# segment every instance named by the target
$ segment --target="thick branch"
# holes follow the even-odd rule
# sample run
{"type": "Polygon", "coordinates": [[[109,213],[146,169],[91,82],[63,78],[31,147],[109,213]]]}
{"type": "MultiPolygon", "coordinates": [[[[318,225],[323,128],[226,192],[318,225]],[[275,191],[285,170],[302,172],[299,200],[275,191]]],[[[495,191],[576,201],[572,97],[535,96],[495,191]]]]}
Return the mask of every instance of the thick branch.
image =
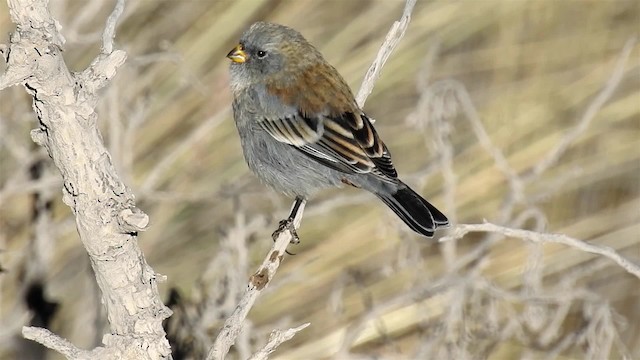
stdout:
{"type": "MultiPolygon", "coordinates": [[[[137,232],[146,229],[149,217],[135,206],[134,196],[117,174],[96,125],[97,117],[94,108],[97,101],[97,90],[107,85],[127,56],[123,51],[110,51],[116,21],[122,10],[123,1],[118,1],[118,6],[108,21],[103,52],[94,60],[89,68],[78,74],[71,74],[62,57],[63,36],[59,33],[59,25],[48,12],[48,0],[8,0],[9,10],[17,29],[12,35],[10,49],[6,51],[7,71],[0,78],[0,89],[20,82],[34,98],[33,106],[40,123],[39,127],[31,132],[32,140],[45,148],[62,174],[63,182],[63,200],[74,212],[80,237],[89,255],[101,291],[111,327],[111,334],[104,337],[105,351],[92,354],[93,358],[102,358],[116,354],[126,354],[125,358],[148,359],[168,358],[170,350],[161,322],[171,314],[160,300],[156,282],[157,276],[146,262],[137,244],[137,232]]],[[[74,352],[66,352],[70,348],[67,343],[51,342],[47,345],[60,343],[69,358],[83,358],[74,352]]],[[[25,329],[25,334],[31,334],[33,329],[25,329]]],[[[42,343],[50,338],[41,336],[42,343]]]]}
{"type": "Polygon", "coordinates": [[[67,340],[58,336],[46,329],[35,327],[23,327],[22,332],[23,335],[26,339],[35,341],[43,345],[48,348],[56,351],[70,359],[77,359],[83,357],[87,357],[87,353],[79,349],[67,340]]]}

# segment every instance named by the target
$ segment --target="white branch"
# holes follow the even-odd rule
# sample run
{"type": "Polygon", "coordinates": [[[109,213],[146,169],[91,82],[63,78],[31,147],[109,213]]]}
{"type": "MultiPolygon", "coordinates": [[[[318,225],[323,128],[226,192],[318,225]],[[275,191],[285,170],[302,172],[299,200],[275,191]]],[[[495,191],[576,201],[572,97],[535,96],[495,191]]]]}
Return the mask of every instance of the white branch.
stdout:
{"type": "Polygon", "coordinates": [[[22,333],[25,339],[32,340],[41,344],[50,349],[55,350],[69,359],[87,358],[88,352],[79,349],[67,340],[58,336],[46,329],[35,327],[29,327],[25,326],[22,330],[22,333]]]}
{"type": "Polygon", "coordinates": [[[631,274],[640,278],[640,265],[624,257],[613,249],[607,246],[593,244],[561,234],[543,233],[505,227],[486,222],[482,224],[458,224],[450,233],[439,240],[442,242],[463,238],[468,232],[490,232],[518,238],[538,243],[558,243],[583,251],[604,256],[612,260],[631,274]]]}
{"type": "Polygon", "coordinates": [[[118,0],[112,12],[108,18],[106,24],[105,29],[103,33],[102,40],[103,40],[102,51],[103,54],[111,54],[113,51],[113,41],[115,37],[115,30],[118,20],[123,12],[125,4],[125,0],[118,0]]]}
{"type": "Polygon", "coordinates": [[[161,302],[157,287],[158,275],[150,268],[137,244],[137,233],[146,229],[149,217],[135,206],[134,195],[117,174],[98,128],[95,107],[98,99],[97,90],[108,85],[126,58],[126,53],[120,50],[113,50],[112,42],[116,24],[125,2],[120,0],[107,22],[103,53],[98,55],[87,69],[80,73],[70,73],[62,55],[64,40],[59,25],[49,12],[47,0],[8,0],[10,15],[17,28],[11,37],[10,49],[3,51],[8,68],[0,78],[0,89],[21,82],[33,99],[33,106],[39,121],[39,127],[31,131],[32,140],[45,148],[63,176],[63,200],[73,211],[80,238],[88,253],[103,299],[112,331],[103,337],[104,348],[98,348],[88,356],[60,338],[43,329],[24,328],[25,335],[61,352],[69,358],[123,358],[117,354],[127,354],[126,358],[145,359],[169,358],[171,353],[161,322],[172,313],[161,302]]]}
{"type": "MultiPolygon", "coordinates": [[[[213,345],[210,349],[206,358],[208,360],[219,360],[224,359],[242,329],[242,325],[253,305],[258,297],[266,288],[274,276],[282,260],[287,247],[293,238],[290,231],[285,230],[280,232],[267,256],[256,272],[250,277],[246,293],[242,298],[229,318],[227,318],[213,345]]],[[[304,203],[302,203],[294,219],[294,224],[295,230],[299,228],[304,210],[304,203]]]]}
{"type": "Polygon", "coordinates": [[[266,345],[261,349],[249,358],[249,360],[266,360],[270,354],[274,352],[281,344],[291,339],[300,331],[304,329],[310,325],[310,323],[306,323],[296,328],[291,328],[285,331],[279,330],[275,330],[271,333],[268,341],[266,345]]]}
{"type": "Polygon", "coordinates": [[[405,5],[401,19],[393,24],[378,52],[374,61],[368,70],[359,91],[356,96],[356,103],[362,108],[367,98],[372,91],[375,83],[379,77],[382,69],[391,54],[405,34],[407,28],[411,17],[412,12],[417,0],[406,0],[405,5]]]}

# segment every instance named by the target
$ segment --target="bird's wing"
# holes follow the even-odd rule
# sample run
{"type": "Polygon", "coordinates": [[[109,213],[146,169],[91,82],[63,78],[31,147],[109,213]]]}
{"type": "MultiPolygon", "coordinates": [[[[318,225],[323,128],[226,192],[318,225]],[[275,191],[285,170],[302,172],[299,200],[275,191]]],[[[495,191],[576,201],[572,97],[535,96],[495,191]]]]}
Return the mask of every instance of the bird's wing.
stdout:
{"type": "Polygon", "coordinates": [[[379,137],[369,119],[363,114],[345,113],[340,116],[324,116],[313,118],[300,113],[281,117],[261,118],[259,122],[260,126],[275,139],[293,146],[322,163],[337,170],[349,173],[371,173],[383,180],[395,183],[397,179],[397,173],[393,165],[389,151],[379,137]]]}
{"type": "Polygon", "coordinates": [[[260,100],[264,104],[281,104],[273,107],[287,111],[267,111],[268,115],[259,120],[261,127],[277,140],[291,145],[324,164],[340,171],[355,173],[372,173],[384,181],[395,183],[397,179],[397,173],[393,165],[389,151],[378,135],[369,118],[359,109],[349,88],[334,67],[322,62],[303,72],[295,82],[290,82],[285,85],[273,84],[266,85],[262,93],[266,97],[260,100]]]}

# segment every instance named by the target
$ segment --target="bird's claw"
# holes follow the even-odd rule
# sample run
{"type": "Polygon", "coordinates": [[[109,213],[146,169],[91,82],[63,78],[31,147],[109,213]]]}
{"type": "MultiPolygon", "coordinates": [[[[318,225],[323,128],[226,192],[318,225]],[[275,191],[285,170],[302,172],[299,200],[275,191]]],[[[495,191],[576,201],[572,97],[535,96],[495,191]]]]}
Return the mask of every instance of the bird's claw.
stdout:
{"type": "Polygon", "coordinates": [[[291,244],[299,244],[300,240],[295,228],[294,224],[293,219],[284,219],[279,222],[279,227],[272,233],[272,237],[275,242],[277,238],[283,231],[288,230],[292,237],[290,241],[291,244]]]}

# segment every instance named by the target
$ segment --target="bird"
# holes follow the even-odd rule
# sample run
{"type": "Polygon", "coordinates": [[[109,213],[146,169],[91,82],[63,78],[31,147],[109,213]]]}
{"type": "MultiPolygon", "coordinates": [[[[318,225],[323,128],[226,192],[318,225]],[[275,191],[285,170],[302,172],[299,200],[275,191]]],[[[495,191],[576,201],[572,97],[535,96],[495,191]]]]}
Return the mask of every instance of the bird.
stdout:
{"type": "Polygon", "coordinates": [[[293,223],[297,210],[320,190],[347,185],[365,190],[375,195],[415,232],[426,237],[433,237],[435,230],[449,225],[448,217],[399,179],[389,150],[378,134],[370,118],[358,105],[349,86],[336,69],[324,59],[323,55],[297,31],[285,25],[266,22],[255,22],[241,35],[239,43],[226,56],[230,59],[229,82],[233,97],[232,110],[244,157],[248,166],[265,185],[296,200],[288,218],[282,221],[273,236],[286,229],[291,231],[293,242],[299,242],[293,223]]]}

